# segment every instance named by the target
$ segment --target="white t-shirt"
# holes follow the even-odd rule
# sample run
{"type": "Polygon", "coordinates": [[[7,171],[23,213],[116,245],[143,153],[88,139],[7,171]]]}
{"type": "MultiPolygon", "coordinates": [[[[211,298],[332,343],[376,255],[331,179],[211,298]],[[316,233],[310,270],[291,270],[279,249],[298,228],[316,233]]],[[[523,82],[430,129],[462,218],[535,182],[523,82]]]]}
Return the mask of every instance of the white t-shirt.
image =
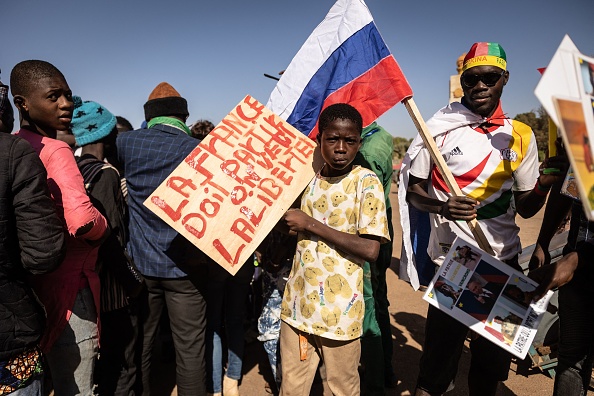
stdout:
{"type": "MultiPolygon", "coordinates": [[[[436,137],[436,144],[446,163],[464,194],[480,202],[477,209],[479,223],[497,258],[503,260],[511,258],[521,251],[519,228],[515,222],[515,211],[513,203],[513,191],[527,191],[533,189],[539,174],[538,169],[538,153],[535,138],[530,128],[521,122],[505,119],[502,126],[489,133],[480,132],[468,126],[460,127],[436,137]]],[[[433,261],[440,265],[457,235],[473,242],[473,236],[465,221],[452,222],[437,214],[430,214],[432,229],[429,243],[428,252],[433,261]]],[[[430,180],[428,192],[431,197],[445,202],[450,195],[443,179],[432,162],[427,149],[423,148],[411,163],[410,174],[416,177],[430,180]]]]}

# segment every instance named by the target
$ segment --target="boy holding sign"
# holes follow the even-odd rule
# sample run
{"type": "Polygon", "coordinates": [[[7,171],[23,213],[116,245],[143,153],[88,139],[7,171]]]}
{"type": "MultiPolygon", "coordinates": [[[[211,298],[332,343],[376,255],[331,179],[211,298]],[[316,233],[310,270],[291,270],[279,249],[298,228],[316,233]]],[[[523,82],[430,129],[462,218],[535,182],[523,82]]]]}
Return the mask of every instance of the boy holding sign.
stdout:
{"type": "Polygon", "coordinates": [[[320,114],[318,141],[325,164],[302,194],[300,209],[290,209],[283,218],[292,234],[298,234],[298,242],[291,272],[285,290],[281,308],[282,323],[280,341],[282,372],[281,395],[308,395],[320,360],[325,360],[328,386],[334,394],[358,395],[360,391],[358,369],[360,354],[360,338],[363,326],[364,305],[363,298],[363,263],[377,260],[380,244],[389,241],[389,237],[382,184],[373,171],[352,164],[361,144],[362,117],[355,108],[347,104],[340,103],[329,106],[320,114]]]}

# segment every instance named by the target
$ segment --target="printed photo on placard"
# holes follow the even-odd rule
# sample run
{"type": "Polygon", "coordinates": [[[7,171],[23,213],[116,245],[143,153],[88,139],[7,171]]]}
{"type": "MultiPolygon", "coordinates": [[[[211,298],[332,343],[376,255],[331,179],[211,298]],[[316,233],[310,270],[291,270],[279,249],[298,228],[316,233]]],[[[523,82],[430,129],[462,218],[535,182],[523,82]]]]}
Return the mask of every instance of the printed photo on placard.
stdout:
{"type": "Polygon", "coordinates": [[[455,306],[480,321],[485,321],[494,306],[506,283],[510,276],[484,261],[481,261],[472,275],[466,284],[461,296],[455,306]]]}
{"type": "Polygon", "coordinates": [[[586,214],[589,220],[594,220],[594,162],[590,144],[590,139],[584,113],[584,108],[581,101],[574,100],[563,98],[554,98],[557,114],[560,120],[559,128],[568,157],[576,180],[579,193],[586,214]]]}
{"type": "Polygon", "coordinates": [[[480,260],[481,256],[480,251],[474,249],[469,245],[465,245],[461,246],[457,246],[453,252],[452,255],[453,260],[461,264],[470,270],[474,270],[478,264],[480,260]]]}
{"type": "Polygon", "coordinates": [[[510,307],[516,312],[524,315],[532,300],[530,292],[534,290],[535,286],[526,280],[519,277],[511,277],[503,290],[501,302],[510,307]]]}
{"type": "Polygon", "coordinates": [[[442,306],[446,308],[451,309],[461,295],[463,289],[456,286],[443,277],[439,277],[434,283],[432,292],[429,293],[429,297],[435,300],[442,306]]]}
{"type": "Polygon", "coordinates": [[[503,342],[508,345],[512,345],[514,339],[523,319],[516,314],[510,311],[507,307],[498,304],[492,311],[485,323],[484,330],[498,340],[503,342]]]}

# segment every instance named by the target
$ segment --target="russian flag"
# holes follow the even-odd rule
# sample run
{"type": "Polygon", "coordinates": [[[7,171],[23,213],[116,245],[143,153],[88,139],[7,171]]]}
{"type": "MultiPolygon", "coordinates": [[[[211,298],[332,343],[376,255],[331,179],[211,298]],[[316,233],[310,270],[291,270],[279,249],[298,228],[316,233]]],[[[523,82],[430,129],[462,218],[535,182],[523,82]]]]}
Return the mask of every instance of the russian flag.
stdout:
{"type": "Polygon", "coordinates": [[[317,133],[317,120],[322,110],[333,103],[347,103],[358,109],[362,116],[364,126],[369,125],[385,112],[401,101],[412,96],[412,90],[398,64],[388,49],[374,23],[372,16],[363,0],[338,0],[321,23],[317,26],[283,73],[272,93],[267,104],[268,108],[306,135],[315,140],[317,133]]]}

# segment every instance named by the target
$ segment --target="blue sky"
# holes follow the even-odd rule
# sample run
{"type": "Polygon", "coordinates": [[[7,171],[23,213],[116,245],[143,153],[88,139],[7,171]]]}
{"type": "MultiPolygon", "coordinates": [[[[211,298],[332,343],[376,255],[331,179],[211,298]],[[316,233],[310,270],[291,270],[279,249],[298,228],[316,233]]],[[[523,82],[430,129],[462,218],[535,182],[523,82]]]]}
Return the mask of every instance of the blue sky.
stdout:
{"type": "MultiPolygon", "coordinates": [[[[18,0],[0,4],[2,45],[0,53],[1,81],[8,83],[10,71],[15,64],[25,59],[44,59],[56,65],[64,74],[73,92],[84,99],[97,101],[114,113],[126,117],[138,128],[143,118],[143,106],[153,88],[161,81],[168,81],[188,100],[190,115],[188,124],[203,117],[217,124],[247,93],[265,104],[276,82],[262,74],[276,75],[284,70],[311,32],[322,20],[333,4],[333,0],[262,0],[248,1],[226,0],[143,0],[105,0],[92,2],[77,0],[18,0]]],[[[536,109],[540,105],[533,93],[540,76],[536,69],[547,65],[565,34],[569,35],[583,54],[594,55],[594,0],[572,0],[545,2],[533,0],[481,2],[464,0],[436,1],[366,0],[367,4],[385,41],[399,63],[414,92],[414,99],[425,120],[448,102],[449,76],[456,74],[456,59],[476,41],[497,41],[507,52],[510,80],[503,95],[503,109],[511,116],[536,109]]],[[[413,137],[417,132],[404,107],[400,103],[378,120],[394,136],[413,137]]]]}

